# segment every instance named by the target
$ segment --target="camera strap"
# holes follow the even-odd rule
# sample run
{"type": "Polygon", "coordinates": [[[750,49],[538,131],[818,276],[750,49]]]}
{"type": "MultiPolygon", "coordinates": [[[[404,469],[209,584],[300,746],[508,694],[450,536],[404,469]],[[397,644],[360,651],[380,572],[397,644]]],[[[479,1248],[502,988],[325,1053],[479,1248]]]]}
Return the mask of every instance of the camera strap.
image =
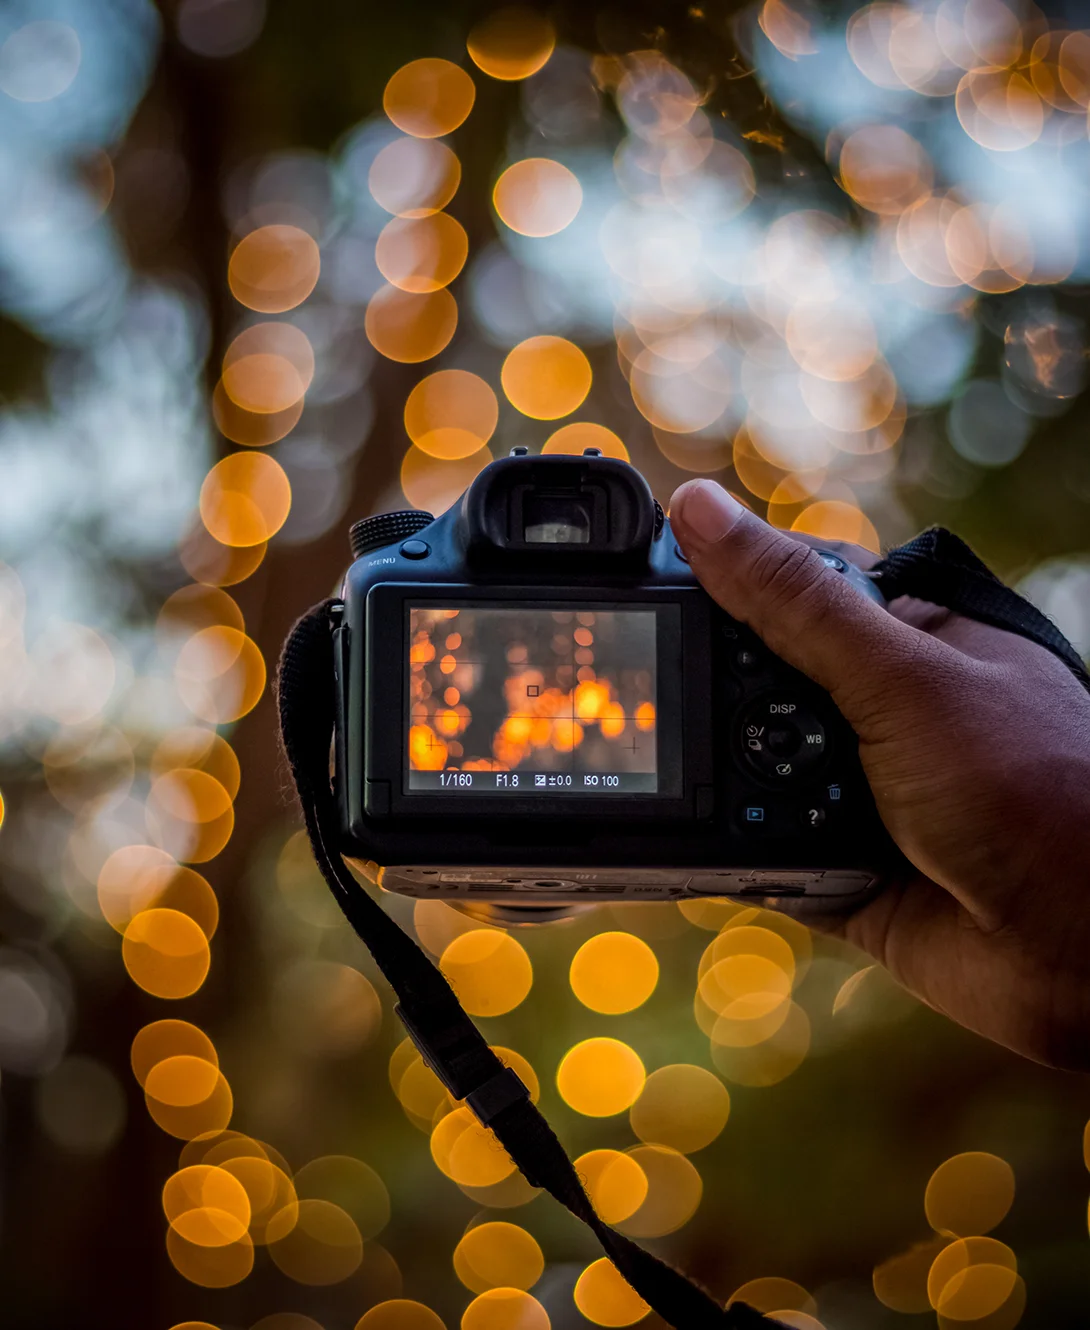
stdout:
{"type": "Polygon", "coordinates": [[[869,573],[888,602],[905,595],[933,603],[989,625],[1030,639],[1056,655],[1089,690],[1090,678],[1082,658],[1056,625],[1032,604],[998,579],[965,542],[945,528],[931,527],[903,545],[890,550],[869,573]]]}
{"type": "Polygon", "coordinates": [[[339,601],[329,599],[298,620],[284,646],[279,666],[278,695],[282,741],[303,811],[306,830],[317,865],[352,928],[367,947],[398,998],[397,1013],[424,1060],[454,1099],[465,1102],[481,1124],[492,1132],[531,1185],[544,1189],[591,1229],[614,1264],[640,1296],[676,1330],[746,1330],[771,1323],[743,1302],[725,1308],[689,1279],[604,1222],[596,1212],[569,1157],[517,1074],[501,1062],[460,1004],[439,968],[353,877],[338,850],[339,826],[330,784],[330,747],[334,725],[334,660],[332,631],[339,601]]]}
{"type": "MultiPolygon", "coordinates": [[[[398,997],[397,1013],[424,1060],[452,1096],[469,1107],[483,1127],[490,1129],[530,1184],[545,1190],[590,1228],[617,1269],[647,1304],[677,1330],[741,1330],[774,1324],[746,1304],[737,1302],[725,1308],[688,1278],[604,1222],[596,1212],[570,1159],[518,1075],[501,1062],[460,1004],[440,969],[353,877],[337,847],[341,832],[330,781],[330,753],[335,714],[333,631],[342,602],[330,598],[297,621],[282,650],[278,680],[278,701],[282,742],[305,819],[305,826],[316,863],[353,930],[363,941],[398,997]]],[[[1088,688],[1090,679],[1076,651],[1050,620],[995,577],[961,540],[942,528],[934,528],[887,554],[871,572],[887,600],[909,594],[1031,639],[1056,654],[1088,688]]]]}

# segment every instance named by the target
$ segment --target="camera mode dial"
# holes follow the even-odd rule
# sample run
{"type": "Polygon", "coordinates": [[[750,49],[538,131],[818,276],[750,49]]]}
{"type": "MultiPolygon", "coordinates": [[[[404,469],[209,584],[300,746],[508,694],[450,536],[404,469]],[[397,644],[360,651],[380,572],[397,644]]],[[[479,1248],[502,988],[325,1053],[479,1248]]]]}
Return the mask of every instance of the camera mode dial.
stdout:
{"type": "Polygon", "coordinates": [[[788,782],[811,773],[820,763],[828,745],[825,727],[811,708],[795,696],[777,694],[756,699],[744,711],[741,718],[741,742],[746,760],[762,777],[777,782],[788,782]]]}
{"type": "Polygon", "coordinates": [[[363,519],[353,524],[349,534],[353,557],[358,558],[368,552],[408,539],[435,521],[431,513],[420,510],[404,510],[381,514],[363,519]]]}

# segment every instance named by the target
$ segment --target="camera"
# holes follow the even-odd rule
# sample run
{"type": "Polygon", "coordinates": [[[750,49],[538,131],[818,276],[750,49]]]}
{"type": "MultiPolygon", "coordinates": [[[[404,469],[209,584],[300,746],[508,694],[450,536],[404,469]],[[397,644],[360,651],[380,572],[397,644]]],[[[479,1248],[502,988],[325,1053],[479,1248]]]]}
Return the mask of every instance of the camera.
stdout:
{"type": "MultiPolygon", "coordinates": [[[[697,897],[802,898],[825,905],[852,904],[874,890],[896,857],[860,767],[856,737],[827,694],[771,653],[749,629],[723,612],[698,584],[644,478],[628,464],[589,449],[581,456],[535,455],[520,447],[484,467],[460,500],[438,518],[419,511],[385,513],[356,523],[334,634],[336,705],[333,780],[345,856],[382,865],[379,881],[388,891],[469,906],[472,901],[552,908],[599,901],[678,900],[697,897]]],[[[865,595],[882,599],[867,575],[829,548],[820,556],[865,595]]]]}

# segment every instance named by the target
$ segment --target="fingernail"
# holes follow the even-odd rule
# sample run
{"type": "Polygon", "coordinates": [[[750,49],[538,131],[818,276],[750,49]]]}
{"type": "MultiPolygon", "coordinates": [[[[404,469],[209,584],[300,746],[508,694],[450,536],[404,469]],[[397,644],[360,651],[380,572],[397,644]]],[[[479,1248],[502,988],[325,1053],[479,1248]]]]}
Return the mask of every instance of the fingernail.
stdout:
{"type": "Polygon", "coordinates": [[[676,491],[671,503],[671,518],[702,541],[710,543],[720,540],[733,526],[743,510],[741,505],[720,486],[713,481],[702,479],[685,483],[676,491]]]}

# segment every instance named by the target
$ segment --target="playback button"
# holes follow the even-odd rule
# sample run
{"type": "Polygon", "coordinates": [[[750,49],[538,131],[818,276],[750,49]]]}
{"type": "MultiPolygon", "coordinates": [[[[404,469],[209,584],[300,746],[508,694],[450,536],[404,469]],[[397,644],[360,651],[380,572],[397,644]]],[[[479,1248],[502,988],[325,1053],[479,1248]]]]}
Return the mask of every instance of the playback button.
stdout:
{"type": "Polygon", "coordinates": [[[813,773],[825,755],[828,741],[825,727],[814,711],[796,696],[778,694],[759,698],[746,707],[741,716],[739,738],[745,762],[763,777],[777,783],[792,783],[799,778],[813,773]]]}

